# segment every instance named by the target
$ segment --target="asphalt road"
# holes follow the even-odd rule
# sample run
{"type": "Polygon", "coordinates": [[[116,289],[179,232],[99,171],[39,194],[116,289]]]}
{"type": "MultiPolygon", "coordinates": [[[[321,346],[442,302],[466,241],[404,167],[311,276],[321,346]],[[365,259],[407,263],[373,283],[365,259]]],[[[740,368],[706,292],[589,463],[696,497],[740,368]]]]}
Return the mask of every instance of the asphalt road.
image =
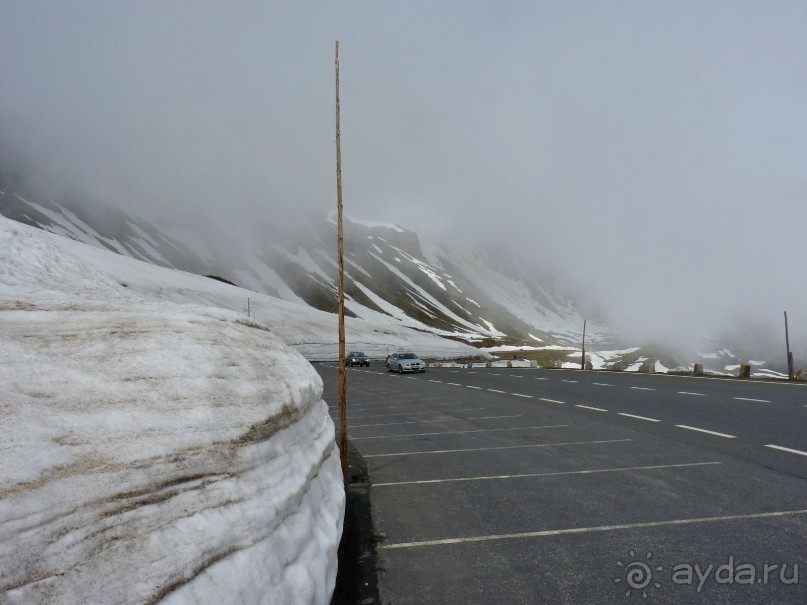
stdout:
{"type": "MultiPolygon", "coordinates": [[[[374,524],[384,538],[379,544],[379,589],[384,603],[733,603],[807,603],[807,385],[617,373],[513,369],[431,369],[424,374],[398,376],[377,363],[369,368],[348,368],[348,435],[368,463],[374,524]]],[[[337,364],[317,364],[326,386],[325,397],[337,418],[337,364]]]]}

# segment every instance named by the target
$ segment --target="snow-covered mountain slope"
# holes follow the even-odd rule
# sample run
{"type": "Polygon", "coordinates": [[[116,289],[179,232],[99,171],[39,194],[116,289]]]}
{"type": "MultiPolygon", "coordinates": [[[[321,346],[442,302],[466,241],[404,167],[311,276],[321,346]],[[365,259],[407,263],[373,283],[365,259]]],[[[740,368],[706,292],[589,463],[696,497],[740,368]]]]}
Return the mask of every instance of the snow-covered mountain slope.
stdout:
{"type": "Polygon", "coordinates": [[[249,320],[244,314],[215,306],[214,299],[239,289],[203,277],[183,274],[88,246],[1,218],[0,223],[0,332],[0,456],[0,603],[261,603],[327,603],[334,585],[344,497],[332,422],[322,398],[322,382],[311,365],[271,333],[269,326],[249,320]]]}
{"type": "MultiPolygon", "coordinates": [[[[423,355],[445,356],[460,355],[452,341],[460,341],[494,350],[498,347],[580,347],[583,317],[574,304],[536,274],[533,261],[468,242],[463,249],[420,238],[399,226],[347,218],[345,225],[346,307],[348,315],[360,321],[347,322],[354,332],[349,346],[379,357],[397,348],[413,348],[423,355]]],[[[91,201],[57,203],[41,192],[20,186],[21,181],[4,174],[0,165],[0,214],[91,245],[164,266],[171,266],[202,275],[217,275],[248,289],[275,297],[262,308],[260,294],[247,294],[254,316],[294,322],[300,311],[307,321],[291,338],[310,359],[334,358],[335,344],[298,341],[314,325],[318,326],[310,340],[321,340],[336,320],[332,315],[310,316],[310,309],[336,313],[336,233],[333,219],[310,222],[306,229],[281,229],[259,241],[239,237],[236,250],[210,252],[215,243],[188,229],[156,225],[91,201]]],[[[692,334],[692,341],[701,344],[674,350],[662,343],[642,347],[642,351],[603,363],[607,367],[620,360],[622,367],[686,368],[697,362],[714,372],[732,373],[740,358],[726,363],[699,354],[699,350],[738,349],[731,341],[713,342],[692,334]],[[643,356],[656,361],[638,363],[643,356]]],[[[587,351],[608,351],[634,349],[637,342],[624,342],[607,327],[588,319],[586,336],[587,351]]],[[[246,300],[215,300],[214,304],[246,311],[246,300]]],[[[769,371],[763,361],[753,365],[757,376],[769,371]]]]}
{"type": "MultiPolygon", "coordinates": [[[[475,344],[526,343],[567,344],[579,340],[583,319],[570,302],[542,288],[526,266],[513,260],[493,259],[476,249],[452,250],[428,242],[426,254],[417,235],[398,226],[347,219],[345,228],[346,308],[348,315],[396,328],[405,327],[475,344]]],[[[336,311],[336,232],[333,218],[312,223],[304,233],[278,233],[259,241],[243,238],[239,249],[230,251],[227,261],[212,254],[210,243],[189,230],[160,227],[97,203],[58,203],[44,195],[0,178],[0,213],[15,220],[130,257],[201,274],[215,274],[248,289],[328,312],[336,311]]],[[[590,342],[606,341],[614,335],[589,323],[590,342]]]]}

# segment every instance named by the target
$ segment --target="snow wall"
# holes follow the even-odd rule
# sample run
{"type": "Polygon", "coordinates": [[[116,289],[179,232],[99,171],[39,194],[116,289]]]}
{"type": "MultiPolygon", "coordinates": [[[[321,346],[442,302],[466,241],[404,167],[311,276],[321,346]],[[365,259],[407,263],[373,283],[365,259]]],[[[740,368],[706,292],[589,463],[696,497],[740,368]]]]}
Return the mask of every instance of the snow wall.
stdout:
{"type": "Polygon", "coordinates": [[[333,424],[322,398],[322,382],[308,361],[241,314],[218,308],[153,301],[54,245],[31,230],[2,223],[0,240],[5,256],[0,263],[0,603],[194,603],[328,603],[336,578],[336,551],[343,529],[344,493],[333,424]]]}

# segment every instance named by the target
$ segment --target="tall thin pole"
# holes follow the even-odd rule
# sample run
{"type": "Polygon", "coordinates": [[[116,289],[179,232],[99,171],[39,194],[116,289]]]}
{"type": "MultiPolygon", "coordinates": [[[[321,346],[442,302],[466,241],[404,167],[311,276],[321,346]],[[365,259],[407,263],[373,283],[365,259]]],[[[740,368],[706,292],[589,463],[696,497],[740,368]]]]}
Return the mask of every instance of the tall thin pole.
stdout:
{"type": "Polygon", "coordinates": [[[581,366],[581,370],[585,370],[585,342],[586,324],[586,320],[584,319],[583,335],[582,340],[582,347],[581,366]]]}
{"type": "Polygon", "coordinates": [[[793,357],[789,344],[789,335],[787,314],[785,310],[784,314],[786,337],[786,348],[787,354],[788,372],[788,376],[789,380],[795,380],[795,371],[793,357]]]}
{"type": "Polygon", "coordinates": [[[342,191],[341,162],[340,116],[339,81],[339,43],[337,39],[335,49],[336,133],[337,208],[338,288],[338,328],[339,350],[339,408],[340,412],[339,435],[340,460],[345,486],[349,483],[347,456],[347,426],[345,346],[344,303],[343,238],[343,214],[342,191]]]}

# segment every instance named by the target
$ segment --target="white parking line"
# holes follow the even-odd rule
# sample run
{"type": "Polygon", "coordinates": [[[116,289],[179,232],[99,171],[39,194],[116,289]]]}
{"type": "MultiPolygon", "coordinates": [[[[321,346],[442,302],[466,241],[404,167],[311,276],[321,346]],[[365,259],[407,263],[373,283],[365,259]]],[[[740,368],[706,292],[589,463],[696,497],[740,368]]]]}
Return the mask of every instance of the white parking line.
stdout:
{"type": "Polygon", "coordinates": [[[597,386],[612,387],[615,385],[611,384],[594,382],[596,383],[592,383],[592,384],[597,386]]]}
{"type": "Polygon", "coordinates": [[[769,444],[764,446],[766,447],[774,449],[803,456],[807,456],[807,452],[790,448],[769,444]]]}
{"type": "Polygon", "coordinates": [[[539,380],[544,381],[549,380],[548,378],[542,377],[536,377],[535,380],[539,380]]]}
{"type": "Polygon", "coordinates": [[[438,383],[442,383],[444,382],[440,380],[430,379],[429,378],[429,382],[438,383]]]}
{"type": "Polygon", "coordinates": [[[705,394],[693,392],[677,392],[678,394],[692,396],[705,396],[705,394]]]}
{"type": "Polygon", "coordinates": [[[394,426],[412,424],[418,424],[441,423],[453,421],[483,420],[492,419],[503,419],[518,418],[522,415],[501,415],[499,416],[491,416],[460,418],[452,418],[448,417],[437,420],[428,420],[404,421],[385,423],[362,424],[356,425],[349,424],[349,428],[364,428],[386,426],[394,426]]]}
{"type": "Polygon", "coordinates": [[[532,395],[516,393],[511,393],[511,395],[524,398],[533,398],[533,396],[532,395]]]}
{"type": "Polygon", "coordinates": [[[801,510],[779,511],[774,512],[694,518],[604,526],[585,527],[506,534],[475,536],[403,543],[379,544],[384,550],[393,549],[458,544],[498,540],[550,537],[571,534],[585,534],[589,533],[665,527],[709,523],[752,520],[807,515],[807,509],[801,510]]]}
{"type": "Polygon", "coordinates": [[[469,417],[464,420],[485,420],[489,419],[518,418],[523,415],[507,415],[493,416],[473,417],[469,417]]]}
{"type": "Polygon", "coordinates": [[[580,381],[574,380],[563,379],[563,382],[568,383],[575,383],[575,384],[579,382],[580,381]]]}
{"type": "Polygon", "coordinates": [[[525,430],[532,430],[554,428],[564,428],[570,425],[545,425],[543,426],[513,427],[503,428],[479,429],[460,431],[447,431],[407,434],[385,435],[358,437],[352,437],[351,440],[391,439],[394,438],[402,438],[428,436],[441,435],[457,435],[478,433],[525,430]]]}
{"type": "Polygon", "coordinates": [[[510,377],[517,378],[521,378],[524,376],[520,375],[509,375],[510,377]]]}
{"type": "Polygon", "coordinates": [[[564,403],[566,402],[557,400],[545,398],[539,398],[540,402],[541,401],[558,404],[566,404],[564,403]]]}
{"type": "Polygon", "coordinates": [[[487,389],[487,391],[497,393],[503,394],[507,392],[503,390],[493,389],[487,389]]]}
{"type": "MultiPolygon", "coordinates": [[[[414,404],[405,404],[407,405],[393,406],[389,406],[385,408],[381,408],[377,406],[359,408],[347,406],[349,411],[368,411],[366,410],[383,411],[410,407],[414,404]]],[[[462,402],[430,402],[422,404],[423,407],[446,405],[456,405],[464,403],[462,402]]]]}
{"type": "Polygon", "coordinates": [[[631,386],[630,389],[639,390],[650,391],[654,391],[657,390],[653,388],[643,387],[631,386]]]}
{"type": "Polygon", "coordinates": [[[583,405],[580,404],[576,404],[575,407],[576,407],[602,412],[606,412],[609,410],[596,407],[583,405]]]}
{"type": "Polygon", "coordinates": [[[576,445],[621,443],[633,441],[630,439],[617,439],[615,440],[603,440],[553,443],[487,447],[421,451],[401,452],[364,455],[364,458],[375,458],[401,456],[420,455],[427,455],[451,453],[462,453],[484,451],[539,448],[546,447],[576,445]]]}
{"type": "Polygon", "coordinates": [[[652,422],[661,422],[660,420],[647,417],[640,416],[626,413],[619,413],[619,415],[637,419],[639,419],[652,422]]]}
{"type": "Polygon", "coordinates": [[[555,472],[484,476],[410,481],[390,482],[373,484],[373,488],[382,487],[458,482],[530,478],[598,474],[604,473],[627,472],[646,470],[655,470],[694,467],[723,464],[716,461],[708,462],[661,465],[629,467],[555,472]]]}
{"type": "Polygon", "coordinates": [[[475,386],[471,385],[466,385],[466,388],[474,389],[478,390],[482,390],[482,387],[475,386]]]}
{"type": "Polygon", "coordinates": [[[734,397],[735,400],[744,401],[754,402],[765,403],[771,403],[771,401],[770,400],[758,399],[750,398],[738,397],[734,397]]]}
{"type": "Polygon", "coordinates": [[[447,382],[446,384],[453,386],[462,386],[461,384],[457,383],[447,382]]]}
{"type": "Polygon", "coordinates": [[[679,428],[700,432],[720,437],[733,439],[737,437],[735,436],[699,428],[686,425],[675,425],[679,428]]]}
{"type": "MultiPolygon", "coordinates": [[[[395,412],[372,414],[364,414],[350,415],[350,418],[354,419],[375,418],[379,417],[402,416],[409,416],[413,414],[421,414],[425,413],[440,414],[445,414],[445,411],[439,410],[415,409],[417,410],[411,410],[407,412],[395,412]]],[[[455,412],[480,409],[478,408],[467,408],[464,410],[451,410],[455,412]]]]}

